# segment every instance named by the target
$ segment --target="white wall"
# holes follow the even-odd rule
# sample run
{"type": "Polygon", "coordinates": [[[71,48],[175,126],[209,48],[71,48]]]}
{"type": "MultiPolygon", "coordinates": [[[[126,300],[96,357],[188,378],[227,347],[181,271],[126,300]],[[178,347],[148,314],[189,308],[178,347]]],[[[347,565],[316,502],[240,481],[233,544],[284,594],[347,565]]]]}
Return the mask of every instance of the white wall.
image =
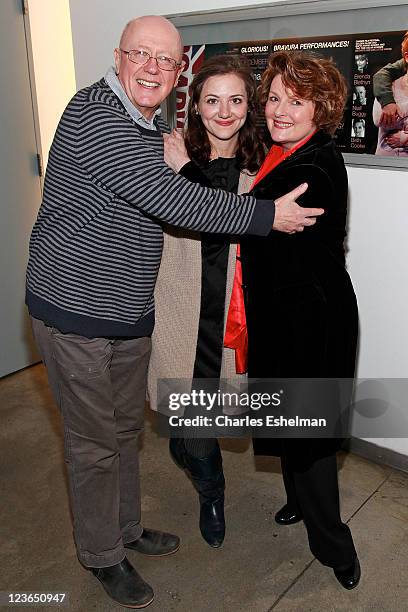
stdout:
{"type": "MultiPolygon", "coordinates": [[[[353,279],[360,307],[361,329],[358,373],[360,377],[408,377],[408,318],[407,313],[408,293],[408,172],[353,168],[349,168],[350,190],[349,239],[348,266],[353,279]]],[[[131,0],[121,0],[119,9],[115,0],[70,0],[77,82],[79,87],[84,86],[103,75],[111,59],[111,51],[116,44],[123,25],[132,17],[144,12],[131,0]]],[[[216,9],[254,4],[262,4],[260,0],[254,3],[247,0],[174,0],[170,9],[167,0],[152,0],[149,5],[149,11],[156,14],[177,13],[216,9]]],[[[408,439],[377,439],[376,443],[408,455],[408,439]]]]}
{"type": "MultiPolygon", "coordinates": [[[[360,312],[360,346],[357,375],[361,378],[408,378],[408,318],[407,314],[408,288],[408,172],[372,169],[348,168],[350,184],[349,239],[348,267],[357,293],[360,312]]],[[[408,442],[407,438],[389,439],[372,440],[378,444],[408,455],[408,442]]],[[[395,387],[391,383],[388,388],[392,391],[395,387]]],[[[400,406],[403,412],[407,413],[405,406],[400,406]]],[[[392,418],[391,411],[387,416],[392,418]]]]}
{"type": "Polygon", "coordinates": [[[174,0],[170,3],[166,0],[152,0],[146,4],[132,0],[70,0],[74,47],[76,74],[78,88],[84,87],[102,77],[112,61],[113,49],[117,46],[121,32],[124,26],[130,19],[145,14],[156,14],[161,15],[182,13],[254,5],[281,3],[285,0],[257,0],[253,2],[249,0],[174,0]]]}
{"type": "Polygon", "coordinates": [[[35,90],[37,102],[40,137],[40,143],[44,166],[47,164],[48,154],[60,116],[71,97],[75,94],[76,88],[69,0],[29,0],[29,24],[31,39],[35,90]]]}

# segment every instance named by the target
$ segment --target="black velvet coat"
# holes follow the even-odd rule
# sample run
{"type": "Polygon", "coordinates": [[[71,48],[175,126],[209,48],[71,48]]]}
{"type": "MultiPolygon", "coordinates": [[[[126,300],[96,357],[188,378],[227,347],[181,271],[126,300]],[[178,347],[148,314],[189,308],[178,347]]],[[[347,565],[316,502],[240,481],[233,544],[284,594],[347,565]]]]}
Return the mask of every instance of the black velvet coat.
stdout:
{"type": "MultiPolygon", "coordinates": [[[[354,376],[358,323],[357,303],[350,278],[345,268],[344,240],[346,233],[348,182],[343,159],[330,136],[319,131],[303,146],[274,169],[254,187],[253,196],[264,199],[275,199],[306,181],[310,187],[297,201],[304,207],[320,207],[325,209],[325,214],[319,218],[314,226],[292,235],[274,231],[266,238],[248,238],[242,242],[243,277],[246,288],[246,301],[249,347],[248,372],[250,378],[324,378],[329,377],[350,378],[354,376]]],[[[254,441],[255,452],[268,452],[268,441],[254,441]]],[[[276,454],[276,445],[270,442],[270,454],[276,454]]]]}

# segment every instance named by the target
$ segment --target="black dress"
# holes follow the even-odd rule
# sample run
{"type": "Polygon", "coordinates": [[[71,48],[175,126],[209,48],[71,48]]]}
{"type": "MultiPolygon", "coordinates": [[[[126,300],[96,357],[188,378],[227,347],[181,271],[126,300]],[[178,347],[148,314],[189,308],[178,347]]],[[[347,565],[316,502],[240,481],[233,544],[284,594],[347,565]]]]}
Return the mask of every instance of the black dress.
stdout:
{"type": "MultiPolygon", "coordinates": [[[[199,323],[196,354],[193,375],[194,379],[207,378],[218,379],[220,375],[223,349],[226,289],[228,260],[231,237],[222,235],[201,233],[202,272],[201,277],[201,297],[199,323]]],[[[212,187],[236,193],[238,188],[240,171],[235,158],[218,158],[209,162],[202,170],[212,187]]]]}
{"type": "MultiPolygon", "coordinates": [[[[224,335],[224,323],[226,315],[226,291],[229,250],[231,242],[231,236],[201,233],[201,254],[202,260],[200,309],[196,351],[193,372],[194,385],[198,390],[203,389],[207,392],[216,392],[219,385],[218,381],[221,372],[224,335]]],[[[204,167],[200,169],[193,163],[188,164],[182,168],[181,173],[191,181],[198,182],[206,186],[225,190],[236,193],[238,189],[240,171],[236,158],[218,158],[211,161],[204,167]]],[[[197,457],[207,457],[218,445],[217,438],[195,438],[196,437],[185,437],[185,447],[190,454],[197,457]]],[[[201,413],[201,409],[190,406],[186,411],[186,416],[193,417],[201,413]]]]}

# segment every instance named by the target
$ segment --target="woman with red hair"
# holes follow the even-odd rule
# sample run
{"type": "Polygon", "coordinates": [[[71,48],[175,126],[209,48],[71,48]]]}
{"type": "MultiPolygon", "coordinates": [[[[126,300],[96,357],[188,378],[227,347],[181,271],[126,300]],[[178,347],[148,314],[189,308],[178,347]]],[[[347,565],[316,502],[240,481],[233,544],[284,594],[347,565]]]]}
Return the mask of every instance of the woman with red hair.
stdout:
{"type": "MultiPolygon", "coordinates": [[[[308,231],[291,235],[272,232],[265,238],[241,240],[244,282],[247,287],[248,373],[250,379],[353,380],[354,373],[358,326],[357,304],[352,284],[345,267],[344,241],[346,234],[348,183],[343,158],[336,148],[333,135],[342,118],[347,97],[346,83],[333,61],[302,52],[272,54],[260,85],[260,102],[264,106],[267,125],[273,144],[258,174],[251,193],[260,198],[274,198],[305,181],[309,187],[298,203],[307,208],[320,205],[326,212],[308,231]]],[[[350,530],[340,517],[336,456],[339,440],[327,438],[253,439],[256,454],[280,454],[288,503],[274,517],[279,524],[287,525],[303,520],[307,529],[311,551],[319,561],[333,569],[337,578],[344,588],[353,589],[360,580],[360,567],[350,530]]],[[[291,407],[300,417],[307,399],[298,392],[291,407]]],[[[327,415],[339,409],[335,402],[317,407],[327,415]]]]}

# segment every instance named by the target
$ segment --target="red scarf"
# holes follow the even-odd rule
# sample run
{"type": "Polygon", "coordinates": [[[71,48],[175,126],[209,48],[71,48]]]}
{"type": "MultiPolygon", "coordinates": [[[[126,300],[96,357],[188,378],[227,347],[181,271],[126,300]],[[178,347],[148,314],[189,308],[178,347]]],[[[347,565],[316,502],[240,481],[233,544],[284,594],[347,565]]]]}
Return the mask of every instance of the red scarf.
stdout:
{"type": "MultiPolygon", "coordinates": [[[[247,372],[248,339],[243,291],[242,288],[242,268],[240,256],[240,246],[238,243],[236,255],[236,264],[233,285],[227,318],[225,335],[224,340],[224,346],[228,348],[235,349],[235,358],[236,374],[242,374],[247,372]]],[[[273,169],[302,146],[312,137],[314,132],[298,143],[291,149],[285,152],[281,146],[273,145],[270,150],[257,174],[251,189],[273,170],[273,169]]]]}

